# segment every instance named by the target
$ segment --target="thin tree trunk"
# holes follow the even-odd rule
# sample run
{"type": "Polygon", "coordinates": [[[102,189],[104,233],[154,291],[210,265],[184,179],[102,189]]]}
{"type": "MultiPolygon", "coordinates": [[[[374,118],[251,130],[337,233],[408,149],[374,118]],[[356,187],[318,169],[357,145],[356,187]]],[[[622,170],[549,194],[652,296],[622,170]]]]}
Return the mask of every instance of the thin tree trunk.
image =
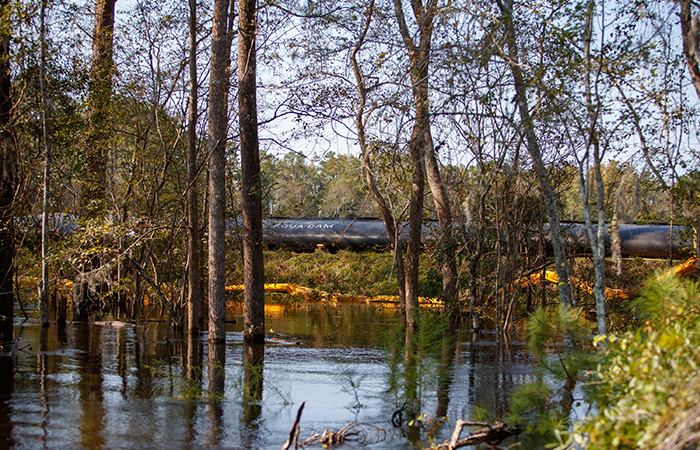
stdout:
{"type": "Polygon", "coordinates": [[[197,103],[198,91],[196,51],[197,51],[196,20],[197,15],[196,0],[189,0],[190,11],[189,24],[189,49],[190,85],[187,148],[187,178],[188,182],[187,201],[187,218],[188,224],[187,247],[188,263],[187,267],[188,287],[187,299],[188,311],[188,329],[190,334],[195,334],[199,331],[202,294],[202,283],[200,263],[201,255],[201,244],[199,234],[198,189],[197,184],[197,136],[196,129],[198,114],[198,107],[197,103]]]}
{"type": "MultiPolygon", "coordinates": [[[[0,342],[12,340],[13,334],[13,285],[13,280],[15,269],[15,252],[13,230],[13,209],[17,160],[16,155],[16,147],[13,136],[11,86],[11,77],[9,52],[11,33],[9,27],[1,27],[0,32],[0,342]]],[[[9,12],[9,0],[0,0],[0,16],[5,17],[9,12]]]]}
{"type": "MultiPolygon", "coordinates": [[[[597,134],[597,122],[601,105],[594,105],[591,78],[591,59],[590,48],[593,35],[593,18],[595,10],[595,3],[591,0],[588,4],[584,50],[584,57],[585,71],[584,75],[585,85],[585,97],[589,121],[588,140],[586,144],[586,154],[590,155],[589,149],[593,149],[593,169],[597,192],[596,202],[598,214],[597,231],[594,235],[587,194],[583,199],[586,222],[586,227],[592,252],[595,276],[595,282],[593,292],[596,304],[596,312],[599,335],[607,334],[605,303],[605,233],[604,186],[601,171],[601,160],[600,147],[597,134]]],[[[588,188],[581,166],[580,171],[582,192],[585,192],[588,188]]]]}
{"type": "Polygon", "coordinates": [[[526,140],[528,150],[533,160],[538,178],[538,184],[543,196],[549,224],[549,232],[554,254],[556,271],[559,278],[558,288],[561,303],[567,306],[573,306],[573,295],[570,282],[569,269],[563,240],[554,191],[542,157],[539,145],[529,110],[526,91],[526,85],[520,68],[516,36],[516,31],[513,24],[512,15],[513,0],[496,0],[503,15],[508,51],[508,55],[504,55],[511,69],[514,79],[514,85],[516,92],[516,99],[526,140]]]}
{"type": "Polygon", "coordinates": [[[45,159],[43,187],[42,224],[41,239],[42,267],[42,276],[39,299],[40,320],[43,327],[48,327],[48,299],[49,267],[48,263],[49,249],[49,236],[48,229],[50,185],[51,151],[51,133],[49,117],[49,112],[46,88],[46,29],[45,22],[46,0],[42,0],[40,12],[40,38],[41,44],[39,73],[40,81],[40,88],[42,112],[42,121],[45,159]]]}
{"type": "Polygon", "coordinates": [[[365,127],[365,108],[367,100],[367,90],[364,77],[357,60],[357,56],[363,45],[373,16],[374,6],[374,1],[372,0],[368,6],[366,15],[367,19],[364,24],[363,29],[354,47],[350,57],[357,85],[358,94],[360,99],[355,117],[355,123],[358,134],[358,140],[361,151],[361,161],[366,183],[380,211],[388,233],[394,253],[399,294],[399,303],[403,314],[405,314],[406,304],[405,268],[403,250],[398,234],[397,225],[392,211],[376,184],[371,161],[371,152],[367,139],[365,127]]]}
{"type": "Polygon", "coordinates": [[[238,76],[239,84],[238,102],[239,106],[239,126],[241,161],[242,221],[243,225],[244,293],[244,341],[253,344],[263,344],[265,335],[264,324],[264,273],[262,219],[262,183],[258,141],[256,87],[256,63],[255,36],[257,31],[256,16],[256,0],[239,0],[238,76]]]}
{"type": "MultiPolygon", "coordinates": [[[[225,342],[225,225],[225,155],[227,136],[227,102],[229,83],[228,61],[230,48],[227,37],[227,26],[228,0],[215,0],[212,33],[212,49],[209,96],[208,138],[209,160],[209,219],[208,252],[209,335],[210,349],[214,349],[217,345],[225,342]]],[[[212,356],[221,357],[218,353],[209,357],[213,361],[212,356]]]]}

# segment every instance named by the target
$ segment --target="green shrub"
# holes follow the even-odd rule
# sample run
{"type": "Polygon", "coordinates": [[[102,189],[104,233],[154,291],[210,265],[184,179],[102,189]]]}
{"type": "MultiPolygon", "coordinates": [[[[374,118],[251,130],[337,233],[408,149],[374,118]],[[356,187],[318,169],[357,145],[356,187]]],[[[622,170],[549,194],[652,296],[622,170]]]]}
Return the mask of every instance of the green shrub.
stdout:
{"type": "Polygon", "coordinates": [[[597,411],[586,420],[577,424],[558,448],[621,449],[694,449],[700,442],[700,359],[700,322],[698,313],[700,304],[698,284],[670,276],[665,276],[649,284],[635,305],[637,312],[645,322],[641,329],[596,340],[601,359],[589,389],[590,399],[597,411]]]}

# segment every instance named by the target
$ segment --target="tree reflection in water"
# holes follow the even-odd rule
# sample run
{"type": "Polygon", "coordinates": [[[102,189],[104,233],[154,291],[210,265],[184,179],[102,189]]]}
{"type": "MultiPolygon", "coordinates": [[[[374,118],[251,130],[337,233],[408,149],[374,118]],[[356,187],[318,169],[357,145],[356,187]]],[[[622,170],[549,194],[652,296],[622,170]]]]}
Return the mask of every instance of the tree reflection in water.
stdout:
{"type": "Polygon", "coordinates": [[[309,437],[312,428],[339,430],[352,421],[386,428],[387,437],[381,448],[407,449],[426,444],[428,434],[439,441],[450,436],[450,425],[440,428],[426,420],[448,416],[452,425],[457,418],[468,417],[475,402],[495,413],[504,410],[505,393],[528,376],[531,364],[520,341],[510,344],[489,333],[476,334],[445,329],[436,322],[421,323],[417,331],[406,333],[396,312],[366,305],[311,306],[269,309],[266,326],[275,339],[262,345],[246,347],[238,324],[229,324],[226,345],[208,346],[206,334],[173,336],[165,323],[101,325],[73,322],[63,331],[52,325],[44,339],[37,321],[17,322],[21,350],[13,358],[0,358],[0,448],[119,448],[130,450],[158,447],[173,450],[197,448],[279,448],[287,437],[299,403],[307,401],[300,426],[301,438],[309,437]],[[405,404],[401,428],[388,425],[393,412],[405,404]],[[418,417],[424,421],[421,426],[409,428],[407,422],[418,417]],[[347,375],[362,381],[347,389],[347,375]]]}

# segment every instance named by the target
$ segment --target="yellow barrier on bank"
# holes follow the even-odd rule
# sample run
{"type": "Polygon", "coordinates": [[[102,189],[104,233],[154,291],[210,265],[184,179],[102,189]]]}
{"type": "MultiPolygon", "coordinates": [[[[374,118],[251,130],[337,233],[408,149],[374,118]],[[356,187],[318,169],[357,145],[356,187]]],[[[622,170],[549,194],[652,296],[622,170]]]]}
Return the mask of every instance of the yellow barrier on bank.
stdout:
{"type": "MultiPolygon", "coordinates": [[[[559,280],[556,272],[547,270],[543,273],[539,272],[523,277],[515,282],[514,285],[524,288],[531,284],[539,284],[545,281],[557,284],[559,280]]],[[[693,257],[685,262],[673,267],[669,271],[678,276],[685,277],[697,269],[697,257],[693,257]]],[[[635,296],[641,287],[631,292],[626,292],[619,289],[605,288],[605,297],[609,300],[627,300],[635,296]]],[[[584,281],[571,276],[571,283],[579,289],[590,294],[593,294],[593,284],[584,281]]]]}
{"type": "MultiPolygon", "coordinates": [[[[288,283],[272,283],[264,285],[265,291],[268,292],[285,293],[308,300],[315,301],[348,302],[373,303],[379,303],[398,304],[399,301],[398,296],[385,295],[373,296],[351,295],[336,293],[332,293],[288,283]]],[[[435,298],[428,298],[420,297],[419,302],[421,306],[442,306],[442,300],[435,298]]],[[[243,292],[245,289],[243,285],[233,285],[225,287],[227,292],[243,292]]]]}

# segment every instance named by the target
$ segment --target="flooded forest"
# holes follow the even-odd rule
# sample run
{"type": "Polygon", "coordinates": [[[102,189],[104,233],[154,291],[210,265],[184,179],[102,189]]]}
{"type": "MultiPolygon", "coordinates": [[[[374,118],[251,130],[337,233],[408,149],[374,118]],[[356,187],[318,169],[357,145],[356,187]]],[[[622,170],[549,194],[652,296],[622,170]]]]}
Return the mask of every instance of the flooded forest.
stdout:
{"type": "Polygon", "coordinates": [[[11,449],[229,449],[368,448],[374,449],[547,448],[693,449],[700,445],[700,354],[700,238],[700,56],[697,3],[689,1],[628,0],[462,1],[426,0],[294,1],[0,0],[0,447],[11,449]]]}

